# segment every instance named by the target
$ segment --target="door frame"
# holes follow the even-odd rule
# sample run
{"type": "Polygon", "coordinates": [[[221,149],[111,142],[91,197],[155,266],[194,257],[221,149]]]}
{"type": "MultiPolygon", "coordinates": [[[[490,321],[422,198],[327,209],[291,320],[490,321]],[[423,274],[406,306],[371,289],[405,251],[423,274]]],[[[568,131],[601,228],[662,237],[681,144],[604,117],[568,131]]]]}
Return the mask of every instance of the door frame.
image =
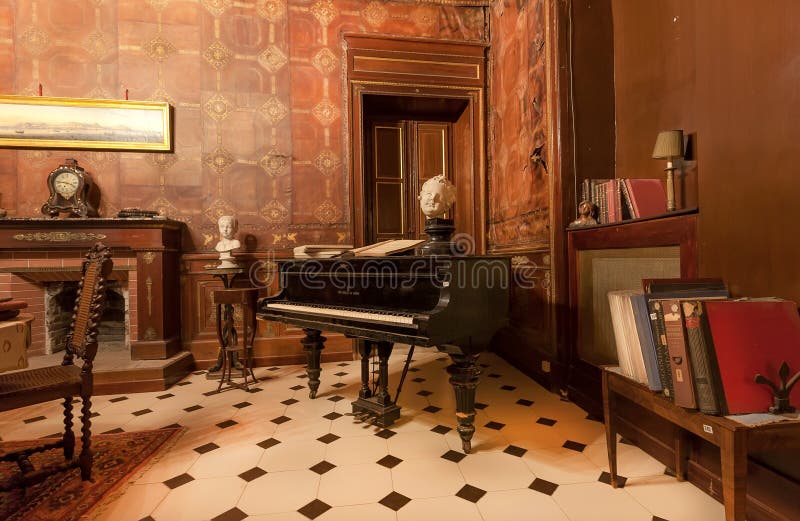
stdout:
{"type": "Polygon", "coordinates": [[[466,101],[466,107],[458,121],[454,123],[453,171],[458,193],[457,206],[462,209],[475,208],[474,212],[461,211],[455,218],[456,232],[470,234],[474,243],[474,254],[483,254],[486,248],[487,182],[485,84],[486,44],[422,39],[402,39],[376,36],[344,35],[346,49],[347,71],[346,75],[348,110],[347,130],[350,173],[348,177],[353,237],[355,246],[364,246],[366,222],[364,216],[365,189],[364,122],[364,98],[368,95],[448,98],[466,101]]]}

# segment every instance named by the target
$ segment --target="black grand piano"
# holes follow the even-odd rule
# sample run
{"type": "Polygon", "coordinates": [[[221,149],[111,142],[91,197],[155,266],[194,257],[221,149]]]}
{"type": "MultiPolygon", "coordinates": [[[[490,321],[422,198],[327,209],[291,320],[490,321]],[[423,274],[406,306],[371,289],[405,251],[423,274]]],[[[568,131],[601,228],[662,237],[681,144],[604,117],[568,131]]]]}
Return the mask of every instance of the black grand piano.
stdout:
{"type": "Polygon", "coordinates": [[[306,335],[302,343],[307,354],[310,397],[315,397],[320,384],[320,355],[324,345],[323,330],[340,332],[357,339],[361,361],[361,386],[358,399],[353,402],[353,412],[381,426],[388,426],[399,417],[400,407],[390,395],[388,385],[388,361],[394,342],[412,345],[397,391],[398,395],[415,346],[434,346],[451,357],[453,363],[446,369],[455,392],[459,432],[465,452],[469,452],[474,431],[475,395],[480,370],[476,363],[477,356],[488,344],[495,332],[507,323],[510,277],[509,259],[500,257],[410,256],[403,257],[291,260],[282,263],[279,271],[281,292],[258,301],[258,319],[284,322],[301,327],[306,335]],[[370,355],[377,352],[379,370],[377,384],[371,385],[370,355]]]}

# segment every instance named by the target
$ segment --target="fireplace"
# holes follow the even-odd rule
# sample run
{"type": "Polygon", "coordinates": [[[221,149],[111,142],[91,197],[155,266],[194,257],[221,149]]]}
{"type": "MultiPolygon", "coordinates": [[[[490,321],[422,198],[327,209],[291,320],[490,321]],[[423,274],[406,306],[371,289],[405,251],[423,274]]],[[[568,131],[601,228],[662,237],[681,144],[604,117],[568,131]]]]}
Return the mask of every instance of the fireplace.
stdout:
{"type": "Polygon", "coordinates": [[[114,267],[110,280],[119,280],[128,291],[125,303],[127,331],[123,343],[129,349],[131,360],[168,359],[180,352],[180,313],[179,258],[184,224],[166,219],[122,219],[106,218],[72,219],[9,218],[0,220],[0,293],[27,301],[29,305],[27,312],[35,316],[32,328],[30,355],[45,354],[45,341],[44,287],[53,283],[79,280],[80,265],[86,250],[98,241],[111,248],[114,267]]]}
{"type": "MultiPolygon", "coordinates": [[[[68,333],[77,296],[78,286],[78,281],[64,281],[45,284],[44,293],[44,346],[45,354],[50,354],[63,350],[65,337],[68,333]]],[[[103,351],[128,351],[130,347],[130,339],[128,333],[130,329],[129,306],[129,295],[126,283],[115,280],[107,282],[105,290],[105,303],[98,330],[98,339],[99,348],[103,351]]]]}

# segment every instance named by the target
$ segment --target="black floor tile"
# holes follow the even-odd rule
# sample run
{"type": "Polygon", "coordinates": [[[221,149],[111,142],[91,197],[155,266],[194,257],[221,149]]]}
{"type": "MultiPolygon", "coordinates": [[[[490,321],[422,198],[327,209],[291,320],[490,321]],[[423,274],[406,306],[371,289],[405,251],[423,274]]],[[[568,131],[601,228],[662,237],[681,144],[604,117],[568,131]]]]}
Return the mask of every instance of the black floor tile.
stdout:
{"type": "MultiPolygon", "coordinates": [[[[599,477],[598,481],[606,484],[611,486],[611,477],[610,473],[603,471],[599,477]]],[[[617,477],[617,484],[618,488],[624,488],[627,481],[627,478],[618,474],[617,477]]]]}
{"type": "Polygon", "coordinates": [[[44,416],[38,416],[36,417],[29,418],[23,420],[23,423],[28,424],[33,423],[44,420],[47,418],[44,416]]]}
{"type": "Polygon", "coordinates": [[[291,418],[282,415],[271,420],[274,423],[279,425],[283,423],[287,422],[291,420],[291,418]]]}
{"type": "Polygon", "coordinates": [[[516,390],[516,387],[511,385],[504,385],[500,387],[501,390],[510,391],[516,390]]]}
{"type": "Polygon", "coordinates": [[[122,428],[116,428],[104,432],[101,434],[115,434],[125,432],[122,428]]]}
{"type": "Polygon", "coordinates": [[[420,391],[415,394],[425,397],[429,396],[433,394],[431,391],[423,390],[420,391]]]}
{"type": "Polygon", "coordinates": [[[456,451],[450,450],[441,456],[444,459],[457,463],[464,459],[467,455],[456,451]]]}
{"type": "Polygon", "coordinates": [[[314,500],[297,510],[299,513],[312,520],[318,517],[332,508],[331,506],[317,499],[314,500]]]}
{"type": "Polygon", "coordinates": [[[268,472],[258,467],[254,467],[238,475],[240,478],[247,482],[252,481],[266,474],[268,472]]]}
{"type": "Polygon", "coordinates": [[[252,405],[252,403],[245,401],[233,405],[233,407],[240,409],[242,409],[252,405]]]}
{"type": "Polygon", "coordinates": [[[381,504],[392,510],[397,511],[406,505],[411,499],[403,495],[393,491],[378,502],[381,504]]]}
{"type": "Polygon", "coordinates": [[[289,388],[289,389],[297,391],[298,390],[303,389],[306,387],[302,385],[296,385],[289,388]]]}
{"type": "Polygon", "coordinates": [[[203,407],[199,405],[194,405],[183,409],[187,412],[192,412],[196,410],[202,409],[203,407]]]}
{"type": "Polygon", "coordinates": [[[151,413],[154,412],[150,409],[148,408],[140,410],[136,411],[135,410],[132,414],[135,416],[139,416],[151,413]]]}
{"type": "Polygon", "coordinates": [[[327,472],[336,467],[336,465],[324,460],[320,462],[309,468],[309,470],[321,475],[327,472]]]}
{"type": "Polygon", "coordinates": [[[346,387],[347,385],[347,384],[340,382],[338,382],[331,385],[331,386],[338,389],[339,388],[346,387]]]}
{"type": "Polygon", "coordinates": [[[397,433],[393,431],[388,429],[382,429],[382,430],[374,434],[376,436],[386,439],[390,438],[396,434],[397,433]]]}
{"type": "Polygon", "coordinates": [[[128,400],[128,397],[126,396],[118,396],[120,397],[116,397],[109,400],[111,403],[115,403],[123,401],[128,400]]]}
{"type": "Polygon", "coordinates": [[[239,509],[235,507],[211,519],[211,521],[241,521],[249,516],[239,509]]]}
{"type": "Polygon", "coordinates": [[[195,448],[193,449],[197,452],[201,454],[204,454],[211,451],[218,449],[219,447],[218,445],[212,442],[213,443],[208,443],[195,448]]]}
{"type": "Polygon", "coordinates": [[[335,420],[343,416],[341,413],[336,412],[332,412],[323,416],[323,418],[330,420],[335,420]]]}
{"type": "Polygon", "coordinates": [[[326,444],[329,444],[339,439],[340,439],[340,437],[332,433],[328,433],[316,439],[319,441],[326,444]]]}
{"type": "Polygon", "coordinates": [[[290,398],[279,403],[281,403],[288,406],[299,402],[300,401],[293,398],[290,398]]]}
{"type": "Polygon", "coordinates": [[[222,429],[224,429],[238,424],[239,423],[231,419],[221,422],[216,424],[216,426],[222,429]]]}
{"type": "Polygon", "coordinates": [[[562,447],[579,452],[583,452],[583,451],[586,447],[586,445],[581,443],[570,440],[567,440],[562,446],[562,447]]]}
{"type": "Polygon", "coordinates": [[[423,407],[423,411],[431,413],[436,413],[442,410],[440,407],[430,405],[424,408],[423,407]]]}
{"type": "Polygon", "coordinates": [[[536,491],[544,494],[550,496],[555,492],[559,485],[543,479],[537,478],[529,486],[529,488],[536,491]]]}
{"type": "Polygon", "coordinates": [[[328,400],[334,402],[338,402],[344,399],[346,399],[342,396],[338,395],[334,395],[334,396],[328,398],[328,400]]]}
{"type": "Polygon", "coordinates": [[[437,425],[430,430],[438,434],[446,434],[446,433],[451,431],[452,429],[453,428],[442,425],[437,425]]]}
{"type": "Polygon", "coordinates": [[[468,484],[459,490],[456,494],[456,496],[471,502],[476,503],[487,493],[483,490],[468,484]]]}
{"type": "Polygon", "coordinates": [[[194,480],[192,476],[186,473],[179,475],[174,477],[164,482],[167,487],[171,489],[174,489],[185,484],[190,482],[194,480]]]}
{"type": "Polygon", "coordinates": [[[165,393],[167,394],[160,395],[156,397],[156,398],[161,400],[169,398],[176,396],[175,395],[171,393],[165,393]]]}
{"type": "Polygon", "coordinates": [[[495,430],[500,430],[505,427],[505,424],[499,422],[491,421],[484,425],[486,426],[484,427],[495,430]]]}
{"type": "Polygon", "coordinates": [[[392,468],[400,464],[403,460],[391,455],[387,455],[376,462],[378,464],[383,466],[387,468],[392,468]]]}
{"type": "Polygon", "coordinates": [[[533,405],[534,402],[530,400],[524,399],[520,399],[515,402],[515,403],[519,405],[525,406],[527,407],[533,405]]]}
{"type": "Polygon", "coordinates": [[[478,410],[482,410],[487,408],[488,406],[488,404],[483,403],[479,402],[475,402],[475,409],[478,410]]]}
{"type": "Polygon", "coordinates": [[[556,424],[557,420],[552,419],[544,417],[540,417],[537,421],[536,423],[547,426],[552,426],[556,424]]]}
{"type": "Polygon", "coordinates": [[[264,449],[268,449],[282,442],[274,438],[268,438],[257,444],[260,447],[264,449]]]}
{"type": "Polygon", "coordinates": [[[509,445],[503,452],[504,452],[513,456],[521,457],[522,456],[527,452],[527,449],[517,446],[513,445],[509,445]]]}

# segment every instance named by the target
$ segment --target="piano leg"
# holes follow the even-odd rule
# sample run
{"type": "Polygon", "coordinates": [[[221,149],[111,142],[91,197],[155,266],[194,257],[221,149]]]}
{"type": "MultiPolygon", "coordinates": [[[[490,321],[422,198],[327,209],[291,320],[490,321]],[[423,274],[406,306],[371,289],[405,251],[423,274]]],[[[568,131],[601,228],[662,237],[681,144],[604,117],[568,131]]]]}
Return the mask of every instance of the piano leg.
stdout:
{"type": "Polygon", "coordinates": [[[370,385],[370,367],[369,369],[370,357],[373,343],[362,339],[358,339],[357,342],[359,353],[361,357],[361,388],[359,392],[359,398],[368,398],[372,396],[370,385]]]}
{"type": "Polygon", "coordinates": [[[462,447],[465,453],[471,453],[471,442],[475,429],[474,423],[475,415],[475,398],[476,390],[479,380],[480,368],[476,365],[477,355],[450,353],[449,354],[453,362],[446,370],[450,376],[449,381],[454,389],[456,401],[456,414],[458,422],[457,430],[462,440],[462,447]]]}
{"type": "Polygon", "coordinates": [[[325,337],[321,336],[321,331],[316,329],[304,328],[303,331],[306,336],[301,342],[307,355],[307,370],[309,390],[309,396],[312,400],[315,398],[320,385],[321,364],[320,366],[321,352],[324,347],[325,337]]]}

